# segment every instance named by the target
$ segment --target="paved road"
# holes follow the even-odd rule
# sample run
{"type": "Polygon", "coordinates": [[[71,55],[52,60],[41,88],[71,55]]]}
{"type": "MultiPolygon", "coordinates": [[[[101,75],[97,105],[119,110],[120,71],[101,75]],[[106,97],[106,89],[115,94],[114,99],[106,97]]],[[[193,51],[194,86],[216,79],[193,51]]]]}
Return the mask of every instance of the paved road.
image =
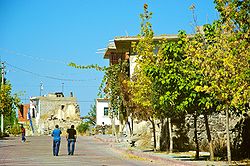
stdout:
{"type": "Polygon", "coordinates": [[[167,165],[156,161],[151,161],[122,153],[113,149],[106,143],[99,141],[93,137],[79,137],[76,145],[75,156],[67,156],[66,138],[62,138],[59,156],[52,156],[52,138],[49,136],[35,136],[33,137],[27,137],[27,142],[22,143],[19,137],[11,137],[4,140],[0,140],[0,165],[5,165],[18,166],[22,165],[37,166],[49,165],[50,166],[67,165],[74,166],[72,165],[82,166],[80,165],[87,166],[132,166],[159,165],[167,165]]]}

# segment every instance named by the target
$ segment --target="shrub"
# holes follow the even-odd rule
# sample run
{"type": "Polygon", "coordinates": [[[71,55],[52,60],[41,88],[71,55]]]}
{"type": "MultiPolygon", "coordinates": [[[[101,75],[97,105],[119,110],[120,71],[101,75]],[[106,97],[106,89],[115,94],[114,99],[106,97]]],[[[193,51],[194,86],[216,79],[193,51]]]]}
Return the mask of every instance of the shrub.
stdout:
{"type": "Polygon", "coordinates": [[[90,128],[89,123],[83,123],[85,122],[81,123],[78,127],[77,125],[77,128],[76,128],[78,132],[82,134],[86,133],[86,132],[89,128],[89,126],[90,128]]]}
{"type": "Polygon", "coordinates": [[[15,136],[16,136],[21,133],[21,129],[19,125],[20,124],[15,124],[10,128],[9,133],[15,136]]]}
{"type": "Polygon", "coordinates": [[[213,144],[214,148],[214,154],[217,158],[218,157],[222,159],[225,159],[226,157],[227,151],[227,147],[226,140],[223,138],[219,138],[214,140],[214,146],[213,144]]]}
{"type": "Polygon", "coordinates": [[[9,134],[5,132],[3,134],[0,130],[0,138],[7,137],[9,137],[9,134]]]}

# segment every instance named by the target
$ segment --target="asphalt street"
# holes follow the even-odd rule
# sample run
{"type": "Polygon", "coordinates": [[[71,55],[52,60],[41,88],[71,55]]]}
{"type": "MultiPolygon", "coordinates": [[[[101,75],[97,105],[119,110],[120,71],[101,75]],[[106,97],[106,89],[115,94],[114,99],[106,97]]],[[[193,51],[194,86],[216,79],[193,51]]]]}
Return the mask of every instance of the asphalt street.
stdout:
{"type": "Polygon", "coordinates": [[[67,145],[66,138],[62,137],[59,156],[52,156],[52,138],[49,136],[34,136],[32,137],[27,137],[27,142],[22,143],[20,137],[11,137],[0,140],[0,165],[18,166],[22,165],[29,166],[44,166],[48,165],[51,166],[68,165],[72,166],[76,165],[91,166],[131,166],[160,165],[169,165],[160,161],[155,161],[144,158],[137,157],[130,154],[123,153],[118,150],[111,148],[109,144],[101,141],[91,136],[82,136],[77,139],[75,153],[72,157],[67,155],[67,145]]]}

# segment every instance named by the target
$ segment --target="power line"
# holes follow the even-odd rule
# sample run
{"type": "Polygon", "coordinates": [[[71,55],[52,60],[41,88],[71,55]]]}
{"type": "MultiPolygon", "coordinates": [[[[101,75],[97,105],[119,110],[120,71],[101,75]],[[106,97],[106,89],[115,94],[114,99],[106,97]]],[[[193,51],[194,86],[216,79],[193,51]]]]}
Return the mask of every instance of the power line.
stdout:
{"type": "Polygon", "coordinates": [[[75,82],[73,81],[78,82],[84,82],[94,80],[98,80],[96,79],[81,80],[71,79],[60,78],[52,76],[47,76],[36,73],[20,68],[10,64],[6,62],[4,63],[7,64],[7,65],[19,70],[30,74],[34,75],[38,77],[41,77],[55,80],[66,81],[70,81],[75,82]]]}
{"type": "MultiPolygon", "coordinates": [[[[70,86],[64,85],[64,88],[79,87],[87,87],[91,88],[94,87],[92,88],[96,87],[100,87],[98,86],[84,85],[74,85],[70,86]]],[[[33,88],[37,88],[37,85],[24,85],[18,84],[20,85],[15,84],[15,87],[20,87],[33,88]]],[[[52,88],[56,87],[60,87],[63,85],[46,85],[47,89],[48,87],[50,88],[54,87],[52,88]]]]}
{"type": "Polygon", "coordinates": [[[48,62],[53,63],[58,63],[62,64],[66,65],[64,64],[68,65],[68,63],[60,60],[56,60],[48,59],[46,57],[46,59],[29,55],[27,54],[22,53],[8,49],[4,48],[0,48],[0,50],[1,50],[7,53],[12,54],[19,56],[27,57],[35,60],[48,62]]]}
{"type": "MultiPolygon", "coordinates": [[[[73,101],[71,102],[85,103],[92,103],[95,101],[81,100],[75,100],[77,101],[73,101]]],[[[58,99],[46,99],[46,101],[58,101],[58,99]]],[[[70,100],[64,99],[60,99],[60,101],[65,101],[66,103],[66,101],[70,102],[70,100]]],[[[29,100],[29,98],[23,98],[20,100],[29,100]]]]}

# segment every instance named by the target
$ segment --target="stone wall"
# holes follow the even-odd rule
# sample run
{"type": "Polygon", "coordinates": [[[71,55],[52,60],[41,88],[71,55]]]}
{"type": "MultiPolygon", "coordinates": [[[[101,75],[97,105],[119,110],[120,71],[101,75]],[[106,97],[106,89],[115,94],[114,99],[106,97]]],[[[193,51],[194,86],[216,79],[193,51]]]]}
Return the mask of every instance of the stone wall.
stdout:
{"type": "MultiPolygon", "coordinates": [[[[171,120],[172,122],[172,133],[173,137],[174,151],[195,150],[194,131],[194,117],[191,115],[187,115],[184,117],[180,117],[171,120]]],[[[218,151],[222,149],[226,150],[226,117],[225,113],[221,112],[216,114],[208,115],[208,121],[215,152],[217,147],[218,151]]],[[[136,140],[136,145],[139,146],[145,145],[145,142],[148,142],[147,147],[153,148],[153,140],[152,125],[150,122],[142,121],[134,122],[134,128],[133,137],[131,137],[131,140],[136,140]]],[[[243,116],[239,117],[235,115],[231,115],[229,119],[230,123],[229,122],[230,137],[231,145],[232,149],[241,144],[242,139],[238,137],[242,135],[240,127],[241,128],[245,118],[243,116]]],[[[165,119],[163,124],[160,120],[155,121],[156,126],[157,148],[163,151],[167,151],[169,148],[169,128],[167,119],[165,119]]],[[[199,146],[201,151],[209,151],[204,116],[200,115],[197,119],[197,125],[199,146]]]]}
{"type": "Polygon", "coordinates": [[[50,135],[55,127],[55,125],[59,125],[60,130],[61,128],[62,134],[62,135],[66,135],[66,133],[67,129],[71,127],[71,125],[74,125],[76,130],[76,127],[81,124],[82,121],[80,120],[70,120],[64,121],[57,119],[53,119],[55,120],[48,120],[44,121],[42,120],[40,121],[38,126],[36,126],[37,128],[37,132],[38,130],[37,134],[44,135],[50,135]]]}
{"type": "MultiPolygon", "coordinates": [[[[226,142],[226,117],[225,113],[221,112],[223,113],[217,113],[212,115],[208,115],[208,121],[212,139],[213,139],[214,143],[219,143],[218,140],[221,144],[225,144],[226,142]]],[[[206,132],[204,116],[202,115],[201,115],[197,117],[197,126],[198,138],[201,149],[202,150],[207,150],[208,148],[207,134],[206,132]]],[[[186,125],[188,131],[187,135],[189,139],[189,143],[193,146],[194,146],[194,117],[191,115],[187,115],[185,119],[186,125]]],[[[232,116],[231,116],[229,120],[230,121],[229,126],[231,141],[232,142],[235,137],[236,137],[234,132],[233,132],[238,121],[239,122],[241,118],[242,117],[232,116]]]]}

